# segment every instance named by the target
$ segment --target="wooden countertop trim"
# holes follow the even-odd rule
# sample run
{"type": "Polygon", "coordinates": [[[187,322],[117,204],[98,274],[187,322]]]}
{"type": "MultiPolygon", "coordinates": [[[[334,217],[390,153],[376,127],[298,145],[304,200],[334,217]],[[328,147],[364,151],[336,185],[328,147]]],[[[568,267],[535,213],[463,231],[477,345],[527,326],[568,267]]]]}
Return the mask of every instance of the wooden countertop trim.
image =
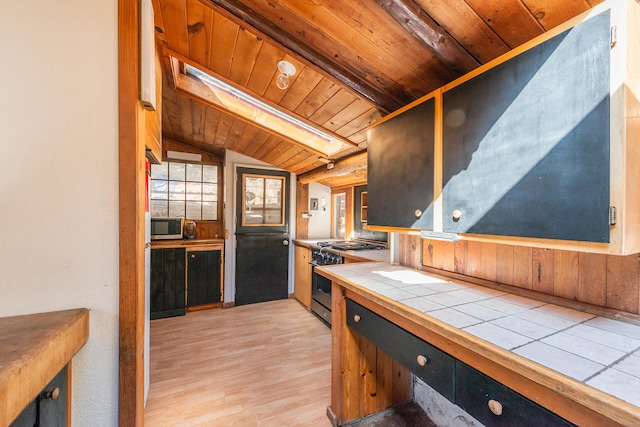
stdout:
{"type": "Polygon", "coordinates": [[[45,313],[0,318],[0,425],[9,425],[21,412],[71,359],[87,341],[89,334],[89,311],[85,308],[75,309],[45,313]]]}
{"type": "Polygon", "coordinates": [[[495,345],[379,294],[371,291],[320,267],[317,272],[337,283],[345,289],[345,294],[368,308],[373,309],[387,319],[471,366],[481,371],[523,395],[579,425],[603,425],[602,421],[607,421],[606,425],[612,425],[612,421],[619,425],[630,426],[640,425],[640,410],[636,406],[495,345]],[[590,414],[584,413],[586,408],[590,414]]]}

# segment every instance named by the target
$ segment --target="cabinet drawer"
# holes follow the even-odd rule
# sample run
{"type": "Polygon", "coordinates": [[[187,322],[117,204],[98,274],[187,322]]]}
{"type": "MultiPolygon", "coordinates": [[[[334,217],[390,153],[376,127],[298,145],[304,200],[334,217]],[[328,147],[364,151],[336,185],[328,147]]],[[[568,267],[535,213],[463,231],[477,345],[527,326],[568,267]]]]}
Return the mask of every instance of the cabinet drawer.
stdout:
{"type": "Polygon", "coordinates": [[[456,361],[455,380],[455,403],[482,423],[488,427],[494,426],[535,427],[570,426],[574,425],[487,376],[462,362],[456,361]],[[494,410],[502,413],[496,416],[490,407],[490,400],[494,410]]]}
{"type": "Polygon", "coordinates": [[[346,311],[347,315],[347,325],[364,337],[424,381],[449,400],[454,401],[454,371],[455,359],[449,355],[436,348],[410,333],[351,300],[347,299],[346,311]]]}

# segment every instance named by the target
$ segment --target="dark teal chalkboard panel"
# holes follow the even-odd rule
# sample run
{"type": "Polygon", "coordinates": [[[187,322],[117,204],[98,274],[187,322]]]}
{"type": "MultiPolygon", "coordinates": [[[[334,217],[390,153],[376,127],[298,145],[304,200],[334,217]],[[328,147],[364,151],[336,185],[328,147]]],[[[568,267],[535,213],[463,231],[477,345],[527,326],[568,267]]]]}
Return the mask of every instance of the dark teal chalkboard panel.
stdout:
{"type": "Polygon", "coordinates": [[[433,229],[433,206],[434,148],[434,128],[435,102],[433,98],[428,100],[370,129],[368,135],[368,225],[374,225],[410,228],[433,229]],[[415,210],[423,211],[423,215],[416,219],[415,210]]]}
{"type": "Polygon", "coordinates": [[[610,99],[609,33],[610,17],[607,11],[547,41],[443,94],[444,114],[443,147],[443,202],[445,231],[467,233],[599,242],[609,242],[610,99]],[[454,210],[462,210],[462,219],[455,221],[452,214],[454,210]]]}

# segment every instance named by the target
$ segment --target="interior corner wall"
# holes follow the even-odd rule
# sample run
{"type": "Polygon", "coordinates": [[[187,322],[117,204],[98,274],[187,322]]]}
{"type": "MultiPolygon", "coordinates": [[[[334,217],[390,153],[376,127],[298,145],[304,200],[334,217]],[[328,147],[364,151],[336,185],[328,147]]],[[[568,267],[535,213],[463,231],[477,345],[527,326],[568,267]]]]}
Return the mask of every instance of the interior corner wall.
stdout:
{"type": "Polygon", "coordinates": [[[0,2],[0,79],[0,128],[2,132],[2,151],[0,173],[0,232],[2,239],[0,250],[0,317],[83,307],[90,309],[90,332],[88,342],[73,359],[72,424],[76,426],[117,426],[118,378],[119,251],[118,232],[118,83],[117,51],[118,31],[117,0],[65,0],[54,2],[25,0],[0,2]]]}
{"type": "Polygon", "coordinates": [[[331,196],[331,188],[327,186],[314,182],[310,182],[309,185],[309,200],[313,198],[318,200],[318,205],[317,210],[311,210],[311,206],[308,207],[311,215],[308,224],[308,239],[323,238],[328,238],[331,234],[331,205],[332,201],[331,196]],[[324,206],[323,208],[322,201],[324,198],[324,206]]]}
{"type": "MultiPolygon", "coordinates": [[[[226,150],[224,162],[224,221],[225,227],[228,231],[229,238],[225,240],[224,286],[224,303],[230,303],[235,301],[235,219],[236,214],[235,185],[235,172],[236,167],[256,167],[270,169],[282,170],[271,165],[233,151],[226,150]]],[[[289,189],[290,193],[289,210],[289,234],[291,240],[296,234],[296,219],[295,215],[296,205],[296,176],[290,173],[290,184],[289,189]]],[[[289,253],[288,290],[289,295],[293,293],[293,245],[289,244],[289,253]]]]}

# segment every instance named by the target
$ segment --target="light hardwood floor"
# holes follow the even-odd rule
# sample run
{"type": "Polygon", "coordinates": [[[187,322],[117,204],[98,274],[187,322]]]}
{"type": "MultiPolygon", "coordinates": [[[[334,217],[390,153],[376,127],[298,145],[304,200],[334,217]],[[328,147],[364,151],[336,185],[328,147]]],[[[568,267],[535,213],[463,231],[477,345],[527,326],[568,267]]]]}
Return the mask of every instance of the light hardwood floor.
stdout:
{"type": "Polygon", "coordinates": [[[150,391],[145,413],[145,426],[280,426],[312,426],[327,427],[331,425],[325,413],[330,401],[331,331],[295,300],[281,300],[226,309],[216,309],[189,313],[185,316],[151,321],[150,378],[150,391]]]}

